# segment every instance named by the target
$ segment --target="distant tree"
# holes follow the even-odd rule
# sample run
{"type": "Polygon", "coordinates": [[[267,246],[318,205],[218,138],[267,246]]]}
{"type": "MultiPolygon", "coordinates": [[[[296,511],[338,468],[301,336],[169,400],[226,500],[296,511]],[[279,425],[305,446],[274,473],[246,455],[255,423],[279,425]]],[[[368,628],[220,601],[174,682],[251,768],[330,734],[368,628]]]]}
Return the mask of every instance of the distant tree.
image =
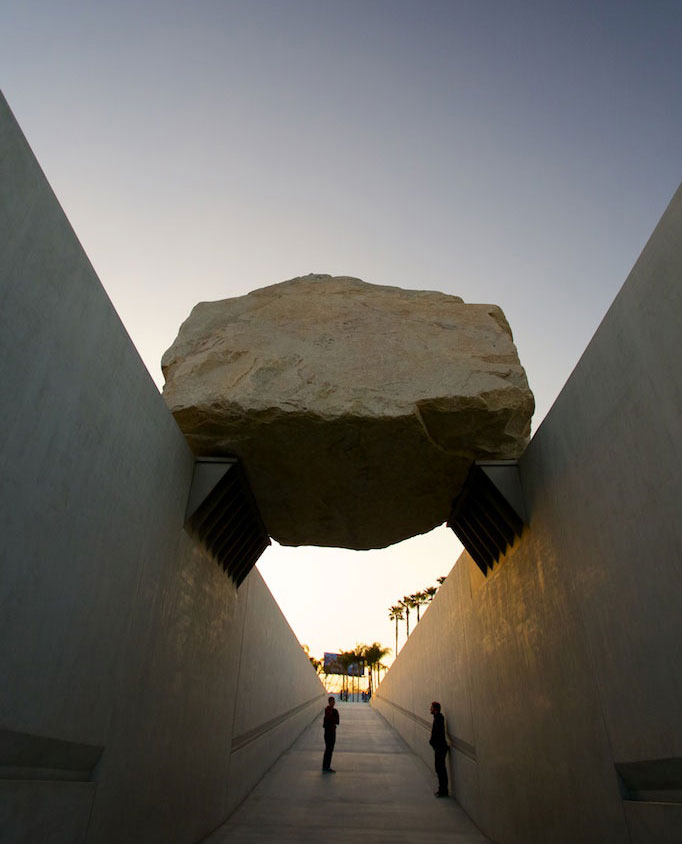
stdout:
{"type": "Polygon", "coordinates": [[[383,671],[385,677],[385,674],[388,670],[388,666],[382,663],[378,663],[377,666],[377,673],[378,681],[377,686],[381,681],[381,671],[383,671]]]}
{"type": "Polygon", "coordinates": [[[385,649],[381,648],[383,652],[375,665],[376,683],[377,688],[381,681],[381,676],[380,672],[382,668],[385,672],[389,669],[380,661],[383,657],[388,656],[391,652],[390,648],[386,647],[385,649]]]}
{"type": "Polygon", "coordinates": [[[318,675],[322,672],[323,661],[314,657],[310,655],[310,650],[308,644],[302,644],[301,646],[312,665],[318,675]]]}
{"type": "Polygon", "coordinates": [[[398,602],[405,610],[406,628],[406,638],[409,638],[410,633],[409,626],[409,613],[411,608],[414,608],[414,603],[411,596],[404,596],[402,600],[398,602]]]}
{"type": "Polygon", "coordinates": [[[341,685],[341,693],[343,694],[346,688],[347,669],[349,662],[345,652],[339,650],[335,663],[334,668],[340,672],[342,676],[341,685]]]}
{"type": "Polygon", "coordinates": [[[436,592],[438,591],[438,587],[434,586],[431,586],[426,588],[424,591],[427,597],[428,604],[432,601],[435,596],[436,592]]]}
{"type": "Polygon", "coordinates": [[[357,664],[363,665],[363,657],[357,653],[358,649],[363,647],[360,644],[355,650],[347,651],[340,651],[337,661],[339,665],[342,669],[344,678],[342,682],[342,688],[348,693],[348,679],[350,667],[357,664]]]}
{"type": "Polygon", "coordinates": [[[437,578],[437,581],[440,587],[443,583],[446,579],[447,576],[442,576],[437,578]]]}
{"type": "MultiPolygon", "coordinates": [[[[357,643],[352,653],[356,656],[355,663],[360,669],[361,675],[355,675],[364,677],[365,671],[365,667],[368,666],[368,656],[371,646],[361,643],[357,643]]],[[[371,675],[370,677],[370,687],[371,685],[371,675]]]]}
{"type": "Polygon", "coordinates": [[[376,676],[376,683],[378,686],[378,671],[377,667],[381,659],[389,653],[391,649],[382,647],[379,642],[375,642],[369,646],[365,646],[364,657],[369,670],[369,686],[370,694],[373,693],[374,679],[376,676]]]}
{"type": "MultiPolygon", "coordinates": [[[[350,664],[356,666],[356,670],[353,674],[354,677],[359,678],[365,676],[365,668],[367,663],[366,656],[369,646],[362,643],[357,643],[352,653],[354,654],[355,658],[354,662],[350,664]]],[[[358,680],[356,680],[355,686],[357,691],[359,691],[358,680]]]]}
{"type": "Polygon", "coordinates": [[[389,608],[389,619],[395,622],[395,651],[396,657],[398,652],[398,623],[404,619],[404,609],[400,603],[399,603],[389,608]]]}
{"type": "Polygon", "coordinates": [[[417,623],[420,619],[420,607],[428,602],[426,592],[422,591],[417,592],[410,596],[414,607],[416,608],[417,614],[417,623]]]}

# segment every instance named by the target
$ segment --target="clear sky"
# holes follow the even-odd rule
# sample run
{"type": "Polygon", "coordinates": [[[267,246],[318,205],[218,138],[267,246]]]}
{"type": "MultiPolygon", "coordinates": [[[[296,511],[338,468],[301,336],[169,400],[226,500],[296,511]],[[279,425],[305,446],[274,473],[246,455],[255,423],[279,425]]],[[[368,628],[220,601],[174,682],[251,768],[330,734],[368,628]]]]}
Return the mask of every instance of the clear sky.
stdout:
{"type": "MultiPolygon", "coordinates": [[[[399,0],[255,0],[12,2],[0,0],[0,85],[97,272],[157,385],[162,385],[159,361],[195,302],[245,294],[255,288],[310,272],[353,275],[373,283],[449,292],[471,302],[496,302],[507,315],[537,403],[535,427],[545,415],[607,309],[682,177],[682,3],[676,2],[554,2],[399,0]]],[[[385,609],[400,596],[429,585],[453,566],[461,546],[446,528],[377,553],[272,548],[258,564],[300,640],[315,654],[377,639],[392,646],[394,631],[385,609]]]]}

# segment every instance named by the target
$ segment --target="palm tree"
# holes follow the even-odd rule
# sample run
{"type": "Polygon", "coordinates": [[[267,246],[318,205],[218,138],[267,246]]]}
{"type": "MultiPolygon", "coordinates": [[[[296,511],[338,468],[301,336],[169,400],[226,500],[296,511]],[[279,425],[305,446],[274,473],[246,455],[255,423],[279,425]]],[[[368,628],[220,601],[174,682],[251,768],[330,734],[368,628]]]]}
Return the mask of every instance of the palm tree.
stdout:
{"type": "MultiPolygon", "coordinates": [[[[370,696],[373,692],[373,673],[378,674],[378,665],[381,659],[390,652],[390,648],[383,648],[380,643],[376,642],[369,646],[365,646],[364,654],[365,660],[369,668],[369,686],[370,696]]],[[[377,686],[378,684],[378,676],[377,678],[377,686]]]]}
{"type": "Polygon", "coordinates": [[[355,663],[360,668],[360,674],[354,676],[360,676],[364,677],[365,673],[365,668],[367,664],[367,653],[370,646],[362,643],[357,643],[353,651],[356,658],[355,663]]]}
{"type": "MultiPolygon", "coordinates": [[[[367,646],[357,645],[355,649],[350,651],[340,651],[337,661],[344,672],[344,684],[346,692],[348,692],[348,679],[351,666],[356,665],[361,666],[364,675],[364,658],[363,649],[367,646]]],[[[358,676],[354,674],[353,676],[358,676]]]]}
{"type": "Polygon", "coordinates": [[[386,647],[380,649],[380,655],[375,666],[376,682],[376,686],[380,685],[381,679],[380,670],[388,671],[388,668],[381,661],[382,658],[389,655],[391,652],[390,648],[386,647]]]}
{"type": "Polygon", "coordinates": [[[310,655],[310,650],[308,644],[302,644],[301,646],[312,665],[318,675],[321,673],[322,667],[322,660],[316,658],[310,655]]]}
{"type": "Polygon", "coordinates": [[[350,652],[341,650],[336,660],[342,671],[342,691],[347,691],[347,685],[348,671],[350,666],[355,660],[355,655],[350,652]]]}
{"type": "Polygon", "coordinates": [[[377,686],[381,681],[381,671],[383,670],[385,677],[385,674],[388,670],[388,666],[382,663],[378,663],[377,666],[377,673],[378,681],[377,686]]]}
{"type": "Polygon", "coordinates": [[[395,647],[395,652],[397,656],[398,650],[398,622],[404,619],[404,609],[399,603],[389,608],[389,619],[395,621],[396,628],[395,633],[396,640],[395,647]]]}
{"type": "Polygon", "coordinates": [[[397,603],[404,608],[406,616],[406,638],[409,638],[409,612],[414,606],[411,596],[404,596],[402,600],[397,603]]]}
{"type": "Polygon", "coordinates": [[[437,578],[437,581],[440,587],[443,583],[446,579],[447,576],[442,576],[437,578]]]}
{"type": "Polygon", "coordinates": [[[438,587],[434,586],[426,587],[425,593],[428,603],[432,601],[435,596],[436,592],[438,591],[438,587]]]}
{"type": "MultiPolygon", "coordinates": [[[[358,668],[360,672],[353,675],[357,678],[363,677],[364,679],[366,662],[366,656],[369,646],[368,646],[359,642],[351,653],[354,653],[355,659],[354,663],[358,668]]],[[[359,692],[359,679],[356,679],[356,692],[359,692]]]]}
{"type": "Polygon", "coordinates": [[[414,607],[416,607],[417,613],[417,623],[420,619],[420,607],[427,603],[427,596],[425,592],[421,591],[417,592],[410,596],[414,607]]]}

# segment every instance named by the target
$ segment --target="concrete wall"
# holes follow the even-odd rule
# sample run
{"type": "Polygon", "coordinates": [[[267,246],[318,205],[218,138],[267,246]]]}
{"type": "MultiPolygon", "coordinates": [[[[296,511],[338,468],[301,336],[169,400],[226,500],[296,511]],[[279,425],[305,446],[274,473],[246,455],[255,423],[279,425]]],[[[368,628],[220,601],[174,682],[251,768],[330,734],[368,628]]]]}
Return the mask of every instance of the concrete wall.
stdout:
{"type": "Polygon", "coordinates": [[[230,760],[229,777],[231,791],[228,797],[228,811],[232,810],[254,786],[253,776],[248,780],[243,777],[243,770],[254,771],[261,777],[279,755],[290,746],[296,736],[321,712],[326,700],[322,684],[312,670],[308,673],[309,661],[305,673],[291,670],[304,653],[281,614],[273,611],[273,599],[257,571],[249,575],[247,601],[240,652],[239,691],[235,704],[234,729],[230,760]]]}
{"type": "Polygon", "coordinates": [[[194,459],[111,305],[4,100],[0,97],[0,478],[0,836],[3,842],[195,842],[214,829],[323,704],[323,688],[256,571],[238,592],[223,571],[198,550],[182,527],[194,459]],[[252,736],[265,729],[269,740],[252,736]]]}
{"type": "Polygon", "coordinates": [[[499,844],[682,842],[682,611],[682,437],[682,188],[675,196],[606,317],[520,463],[520,473],[530,517],[529,527],[487,579],[464,553],[379,688],[375,705],[430,763],[428,703],[441,700],[454,743],[451,764],[457,798],[482,830],[499,844]],[[615,766],[634,773],[626,791],[615,766]]]}

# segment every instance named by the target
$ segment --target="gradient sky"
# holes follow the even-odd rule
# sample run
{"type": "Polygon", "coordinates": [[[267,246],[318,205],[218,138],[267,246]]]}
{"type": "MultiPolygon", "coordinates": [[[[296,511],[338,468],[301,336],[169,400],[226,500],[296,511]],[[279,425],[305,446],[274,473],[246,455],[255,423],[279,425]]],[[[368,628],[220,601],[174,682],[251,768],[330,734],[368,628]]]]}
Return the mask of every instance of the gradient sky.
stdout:
{"type": "MultiPolygon", "coordinates": [[[[453,293],[470,302],[496,302],[507,315],[536,400],[535,429],[552,404],[682,178],[682,2],[480,2],[379,0],[197,0],[190,2],[44,2],[0,0],[0,85],[97,272],[157,385],[162,386],[159,360],[196,301],[225,298],[308,272],[354,275],[370,282],[453,293]]],[[[448,573],[461,548],[450,530],[444,529],[384,551],[356,553],[337,550],[271,548],[258,565],[299,638],[315,654],[377,639],[392,646],[394,628],[385,615],[390,603],[448,573]]]]}

